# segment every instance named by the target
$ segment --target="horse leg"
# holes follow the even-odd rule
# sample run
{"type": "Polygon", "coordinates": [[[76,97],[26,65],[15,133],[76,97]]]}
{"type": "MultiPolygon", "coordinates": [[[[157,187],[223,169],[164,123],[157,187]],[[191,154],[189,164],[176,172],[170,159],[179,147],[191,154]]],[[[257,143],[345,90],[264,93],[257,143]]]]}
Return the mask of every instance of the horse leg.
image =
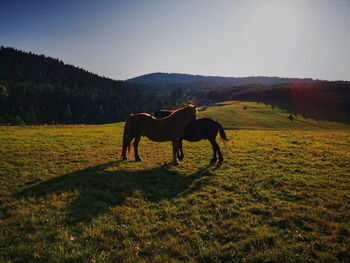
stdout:
{"type": "Polygon", "coordinates": [[[122,154],[122,160],[127,160],[127,156],[126,151],[127,153],[127,148],[130,147],[129,145],[133,138],[132,136],[128,135],[127,135],[124,142],[123,141],[122,154]]]}
{"type": "Polygon", "coordinates": [[[141,135],[137,135],[139,136],[136,136],[134,141],[133,143],[134,149],[135,161],[142,161],[142,158],[139,156],[138,151],[138,145],[140,141],[141,137],[141,135]]]}
{"type": "Polygon", "coordinates": [[[212,164],[216,162],[217,160],[216,153],[216,149],[217,149],[215,144],[215,142],[216,144],[215,139],[208,139],[210,142],[212,146],[213,153],[213,157],[210,162],[212,164]]]}
{"type": "Polygon", "coordinates": [[[179,149],[179,140],[174,140],[172,141],[173,153],[173,165],[179,165],[180,163],[178,161],[177,156],[179,149]]]}
{"type": "Polygon", "coordinates": [[[214,138],[212,143],[213,147],[215,147],[218,154],[219,159],[218,163],[221,164],[223,161],[224,160],[219,146],[215,140],[214,138]]]}
{"type": "Polygon", "coordinates": [[[179,144],[179,148],[178,155],[177,156],[180,161],[183,160],[184,156],[183,150],[182,147],[182,140],[180,140],[179,144]]]}

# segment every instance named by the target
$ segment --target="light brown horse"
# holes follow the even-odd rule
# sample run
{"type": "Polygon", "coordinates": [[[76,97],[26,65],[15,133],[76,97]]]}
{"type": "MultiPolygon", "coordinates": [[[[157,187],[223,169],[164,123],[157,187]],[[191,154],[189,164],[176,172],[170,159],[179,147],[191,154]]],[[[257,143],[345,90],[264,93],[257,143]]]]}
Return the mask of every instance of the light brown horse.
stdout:
{"type": "Polygon", "coordinates": [[[179,163],[177,158],[177,154],[179,149],[179,143],[184,134],[186,126],[193,120],[197,119],[197,106],[189,105],[173,112],[165,118],[157,119],[151,115],[146,113],[131,114],[126,121],[124,128],[122,152],[122,159],[126,161],[127,157],[126,152],[128,147],[130,150],[130,145],[133,139],[135,160],[138,161],[143,161],[142,160],[138,153],[138,146],[141,136],[145,136],[151,140],[158,142],[171,141],[173,150],[173,164],[178,165],[179,163]]]}

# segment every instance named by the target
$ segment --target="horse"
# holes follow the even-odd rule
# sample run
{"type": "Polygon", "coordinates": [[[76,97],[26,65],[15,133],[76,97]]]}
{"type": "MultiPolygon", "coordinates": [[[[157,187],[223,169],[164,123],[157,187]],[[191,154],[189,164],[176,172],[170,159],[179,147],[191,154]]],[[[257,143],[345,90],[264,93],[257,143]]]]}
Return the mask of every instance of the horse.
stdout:
{"type": "Polygon", "coordinates": [[[197,107],[193,105],[187,105],[187,106],[171,112],[166,118],[158,119],[149,114],[145,113],[131,114],[128,118],[125,123],[123,136],[122,155],[123,160],[127,159],[126,151],[130,152],[130,146],[133,139],[135,160],[138,161],[143,161],[142,160],[138,152],[138,145],[142,136],[145,136],[151,140],[157,142],[172,141],[173,157],[172,161],[174,165],[179,165],[177,157],[181,139],[183,136],[186,126],[193,120],[197,119],[197,107]]]}
{"type": "MultiPolygon", "coordinates": [[[[216,141],[216,136],[219,131],[220,136],[223,141],[228,141],[225,131],[220,123],[210,118],[202,118],[200,119],[192,120],[187,126],[184,133],[182,139],[192,142],[196,142],[205,139],[209,140],[212,146],[213,152],[213,157],[210,162],[210,163],[214,164],[217,160],[217,154],[219,159],[218,164],[222,163],[224,159],[221,152],[220,148],[216,141]]],[[[159,109],[153,113],[153,116],[157,118],[165,118],[174,112],[171,110],[159,110],[159,109]]],[[[184,157],[182,146],[182,141],[180,139],[178,157],[181,161],[184,157]]]]}

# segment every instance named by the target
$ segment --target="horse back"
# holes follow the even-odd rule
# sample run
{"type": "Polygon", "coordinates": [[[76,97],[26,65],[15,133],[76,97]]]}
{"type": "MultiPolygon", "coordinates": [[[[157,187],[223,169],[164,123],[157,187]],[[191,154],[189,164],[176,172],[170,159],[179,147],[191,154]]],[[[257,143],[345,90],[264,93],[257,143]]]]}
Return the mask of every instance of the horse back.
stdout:
{"type": "Polygon", "coordinates": [[[214,120],[210,118],[202,118],[193,121],[189,123],[185,130],[185,131],[183,139],[194,142],[199,141],[205,139],[214,139],[217,135],[219,128],[219,123],[214,120]]]}
{"type": "Polygon", "coordinates": [[[145,113],[138,113],[136,114],[131,114],[128,118],[126,122],[128,124],[127,126],[130,131],[130,133],[134,134],[138,134],[143,132],[146,120],[154,118],[149,114],[145,113]]]}
{"type": "Polygon", "coordinates": [[[154,141],[160,142],[172,140],[174,138],[181,138],[185,129],[185,125],[181,124],[184,122],[178,118],[174,120],[174,118],[170,118],[158,119],[149,114],[145,113],[138,113],[136,114],[130,115],[127,121],[130,132],[132,134],[145,136],[154,141]],[[184,126],[182,129],[181,130],[181,126],[184,126]]]}
{"type": "Polygon", "coordinates": [[[164,118],[170,115],[173,111],[174,110],[158,110],[154,112],[153,115],[156,118],[164,118]]]}

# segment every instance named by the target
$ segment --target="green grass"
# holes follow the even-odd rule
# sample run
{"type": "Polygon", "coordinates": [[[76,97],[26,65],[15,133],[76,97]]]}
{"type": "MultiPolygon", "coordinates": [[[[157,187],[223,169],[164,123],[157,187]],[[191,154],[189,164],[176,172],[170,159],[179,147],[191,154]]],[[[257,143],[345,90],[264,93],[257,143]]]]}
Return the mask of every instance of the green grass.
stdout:
{"type": "Polygon", "coordinates": [[[330,121],[322,121],[322,116],[320,115],[318,120],[304,117],[300,115],[293,116],[295,119],[291,121],[288,117],[291,114],[282,110],[277,107],[273,108],[269,105],[253,102],[227,101],[223,102],[202,107],[199,111],[199,117],[208,117],[213,118],[222,123],[225,128],[236,129],[253,129],[276,130],[335,130],[340,131],[345,130],[350,131],[350,125],[348,124],[330,121]]]}
{"type": "MultiPolygon", "coordinates": [[[[208,166],[212,154],[210,144],[206,141],[195,143],[184,142],[185,159],[179,167],[169,165],[171,158],[171,143],[155,143],[143,137],[140,144],[140,152],[144,162],[120,161],[123,123],[115,125],[84,126],[0,127],[0,262],[181,262],[186,261],[227,262],[348,262],[350,257],[350,133],[346,131],[306,130],[228,130],[227,151],[221,143],[225,160],[222,166],[208,166]]],[[[207,108],[207,113],[214,114],[216,106],[207,108]]],[[[250,125],[255,129],[259,127],[252,121],[250,125]]]]}

